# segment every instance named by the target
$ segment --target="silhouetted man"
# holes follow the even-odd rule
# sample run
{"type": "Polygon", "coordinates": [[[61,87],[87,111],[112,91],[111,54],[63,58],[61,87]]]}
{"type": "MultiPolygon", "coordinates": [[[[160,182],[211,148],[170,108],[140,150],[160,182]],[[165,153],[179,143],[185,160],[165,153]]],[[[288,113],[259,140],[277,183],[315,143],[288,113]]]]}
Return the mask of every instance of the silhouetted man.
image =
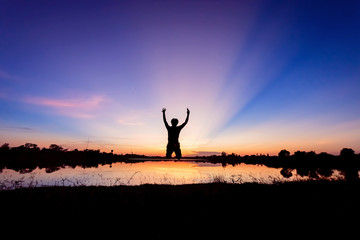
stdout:
{"type": "Polygon", "coordinates": [[[178,119],[174,118],[171,121],[172,126],[171,126],[167,123],[165,114],[166,108],[162,109],[164,123],[168,131],[168,142],[167,147],[166,158],[171,158],[172,153],[175,152],[177,159],[180,160],[181,156],[181,152],[179,140],[179,135],[182,128],[187,124],[189,117],[190,112],[188,108],[187,111],[187,116],[185,121],[182,125],[178,126],[177,127],[178,121],[178,119]]]}

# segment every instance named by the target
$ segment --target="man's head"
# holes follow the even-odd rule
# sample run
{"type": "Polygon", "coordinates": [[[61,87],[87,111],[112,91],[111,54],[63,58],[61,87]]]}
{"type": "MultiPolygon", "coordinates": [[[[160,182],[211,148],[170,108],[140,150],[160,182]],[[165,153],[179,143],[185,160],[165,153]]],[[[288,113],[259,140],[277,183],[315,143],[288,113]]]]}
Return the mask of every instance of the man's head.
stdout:
{"type": "Polygon", "coordinates": [[[177,126],[178,122],[178,119],[174,118],[171,120],[172,127],[173,125],[174,127],[177,126]]]}

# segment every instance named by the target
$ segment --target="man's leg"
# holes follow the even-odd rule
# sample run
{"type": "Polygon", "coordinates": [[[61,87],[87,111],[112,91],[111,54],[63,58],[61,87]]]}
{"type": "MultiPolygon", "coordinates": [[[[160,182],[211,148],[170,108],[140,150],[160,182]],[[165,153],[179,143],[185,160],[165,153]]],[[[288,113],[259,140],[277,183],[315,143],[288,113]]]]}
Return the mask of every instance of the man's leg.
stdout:
{"type": "Polygon", "coordinates": [[[171,157],[173,150],[173,146],[172,146],[169,144],[167,145],[166,158],[171,158],[171,157]]]}
{"type": "Polygon", "coordinates": [[[182,156],[180,146],[179,144],[177,147],[176,145],[175,152],[176,156],[178,160],[180,160],[182,156]]]}

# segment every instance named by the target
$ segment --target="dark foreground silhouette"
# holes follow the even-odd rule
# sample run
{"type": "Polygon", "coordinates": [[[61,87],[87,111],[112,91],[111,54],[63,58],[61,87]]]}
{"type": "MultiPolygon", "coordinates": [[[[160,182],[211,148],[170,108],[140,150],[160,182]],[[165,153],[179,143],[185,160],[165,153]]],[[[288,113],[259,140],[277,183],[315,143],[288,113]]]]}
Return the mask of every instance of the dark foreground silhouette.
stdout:
{"type": "Polygon", "coordinates": [[[103,238],[107,236],[116,236],[120,239],[229,239],[235,239],[265,237],[290,238],[294,236],[300,239],[325,239],[329,236],[345,239],[356,236],[358,225],[358,217],[360,213],[360,181],[349,182],[345,181],[308,181],[306,182],[293,182],[269,185],[252,183],[248,184],[225,184],[217,183],[173,186],[169,185],[154,185],[103,187],[55,187],[19,189],[8,191],[0,191],[0,201],[2,209],[2,228],[6,231],[27,236],[44,234],[58,237],[64,235],[87,237],[97,234],[103,238]]]}

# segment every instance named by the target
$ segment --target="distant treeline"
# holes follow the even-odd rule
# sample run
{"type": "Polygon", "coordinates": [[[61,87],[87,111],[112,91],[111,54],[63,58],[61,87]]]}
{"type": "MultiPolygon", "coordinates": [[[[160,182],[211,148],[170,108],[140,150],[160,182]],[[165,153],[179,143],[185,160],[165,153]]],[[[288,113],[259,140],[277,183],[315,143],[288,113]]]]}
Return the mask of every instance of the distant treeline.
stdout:
{"type": "MultiPolygon", "coordinates": [[[[347,180],[358,179],[358,173],[360,169],[360,155],[355,153],[351,148],[344,148],[340,151],[340,155],[333,155],[323,152],[318,154],[313,151],[308,152],[302,151],[297,151],[292,155],[285,149],[280,151],[277,156],[261,155],[250,155],[241,156],[233,153],[228,155],[224,152],[220,155],[216,155],[204,157],[193,157],[194,161],[204,161],[214,163],[220,163],[225,166],[229,164],[234,165],[243,163],[248,164],[260,164],[274,168],[282,168],[281,173],[285,178],[292,177],[294,169],[298,175],[313,178],[329,177],[333,174],[334,170],[338,170],[347,180]]],[[[127,154],[118,154],[102,152],[99,150],[67,150],[55,144],[51,144],[48,148],[44,148],[40,149],[37,144],[29,143],[16,147],[10,147],[7,142],[0,147],[0,172],[5,168],[14,170],[23,173],[31,172],[38,167],[40,169],[45,168],[46,172],[52,172],[68,166],[73,168],[78,167],[97,167],[100,165],[111,164],[117,162],[141,162],[141,160],[134,161],[132,158],[152,158],[143,155],[127,154]]]]}
{"type": "Polygon", "coordinates": [[[219,156],[214,155],[206,158],[210,161],[209,162],[235,165],[240,163],[251,164],[259,164],[274,168],[282,168],[281,173],[286,179],[292,176],[295,169],[297,174],[303,177],[318,178],[326,178],[331,176],[334,172],[334,170],[338,170],[341,175],[347,180],[358,179],[360,167],[360,154],[356,154],[351,148],[344,148],[340,151],[340,155],[334,155],[323,152],[318,154],[313,151],[308,152],[304,151],[297,151],[292,155],[285,149],[280,151],[277,156],[272,156],[260,154],[261,155],[250,155],[241,156],[233,153],[228,155],[224,152],[219,156]]]}
{"type": "Polygon", "coordinates": [[[14,170],[23,173],[31,172],[38,167],[41,169],[45,168],[48,173],[58,170],[67,166],[74,168],[78,166],[83,168],[90,167],[97,167],[100,165],[110,164],[116,162],[126,162],[131,155],[120,155],[111,153],[101,152],[98,150],[85,150],[81,151],[76,149],[70,151],[52,143],[48,148],[44,148],[40,149],[37,144],[29,143],[16,147],[10,147],[7,142],[0,147],[0,172],[5,168],[14,170]]]}

